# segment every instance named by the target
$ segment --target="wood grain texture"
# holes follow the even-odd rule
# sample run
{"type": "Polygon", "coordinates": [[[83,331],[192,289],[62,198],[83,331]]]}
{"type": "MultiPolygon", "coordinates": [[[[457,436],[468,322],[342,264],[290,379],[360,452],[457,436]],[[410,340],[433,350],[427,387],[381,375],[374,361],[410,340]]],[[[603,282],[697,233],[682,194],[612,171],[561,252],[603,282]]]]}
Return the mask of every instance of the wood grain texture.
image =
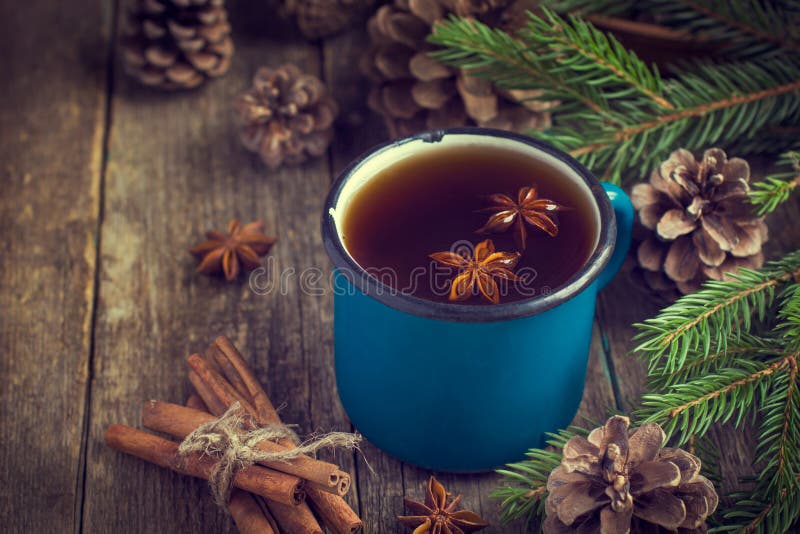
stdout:
{"type": "Polygon", "coordinates": [[[298,423],[301,434],[317,427],[340,428],[329,418],[338,416],[321,390],[330,385],[317,383],[317,353],[324,351],[330,313],[301,292],[296,272],[320,262],[325,254],[319,246],[318,216],[329,179],[328,163],[322,159],[301,167],[272,172],[240,145],[231,112],[232,98],[248,86],[257,66],[291,61],[312,72],[320,72],[318,47],[291,39],[266,4],[244,2],[234,5],[231,18],[237,48],[230,72],[196,91],[170,94],[147,90],[118,73],[111,107],[113,116],[106,183],[106,215],[102,227],[103,244],[96,332],[96,348],[86,489],[85,530],[91,532],[227,532],[233,529],[231,521],[213,505],[204,483],[177,476],[109,450],[101,442],[102,431],[113,421],[137,426],[140,401],[151,397],[180,402],[187,394],[184,357],[202,349],[218,334],[227,334],[255,366],[276,404],[287,403],[282,415],[287,422],[298,423]],[[294,278],[285,279],[285,285],[259,295],[249,287],[247,277],[233,284],[193,273],[195,262],[187,252],[209,226],[224,228],[233,216],[243,220],[264,219],[267,232],[278,236],[267,278],[295,269],[294,278]]]}
{"type": "MultiPolygon", "coordinates": [[[[304,42],[263,3],[230,2],[236,52],[230,73],[193,92],[163,93],[146,89],[122,75],[119,60],[109,87],[107,74],[113,3],[93,0],[76,9],[38,0],[0,6],[0,48],[4,54],[4,99],[0,106],[0,156],[4,181],[0,211],[0,373],[8,387],[0,389],[0,423],[5,432],[0,447],[0,525],[7,532],[236,532],[229,518],[214,506],[205,483],[162,470],[111,450],[102,443],[102,433],[112,421],[139,427],[140,402],[151,397],[180,403],[189,392],[184,357],[201,350],[218,334],[227,334],[251,362],[286,422],[299,424],[299,432],[352,429],[337,397],[333,368],[332,304],[327,282],[331,267],[320,241],[319,215],[330,180],[358,154],[387,138],[380,119],[365,108],[368,85],[356,68],[367,39],[361,26],[319,44],[304,42]],[[229,105],[260,65],[277,66],[289,60],[326,80],[342,109],[329,157],[273,172],[240,145],[229,105]],[[195,260],[186,252],[210,226],[224,228],[232,217],[265,220],[267,232],[280,237],[261,275],[232,284],[194,274],[195,260]],[[32,437],[44,427],[52,439],[41,441],[32,437]]],[[[643,390],[644,366],[630,354],[633,323],[654,315],[663,302],[635,287],[624,272],[600,296],[583,400],[575,423],[602,419],[614,408],[630,410],[643,390]]],[[[403,496],[420,500],[431,472],[406,465],[365,442],[361,453],[323,453],[355,476],[348,500],[363,519],[366,533],[401,533],[394,516],[403,513],[403,496]]],[[[523,525],[500,526],[497,502],[487,496],[501,480],[495,475],[437,475],[452,493],[464,495],[463,504],[493,523],[484,533],[520,533],[523,525]]],[[[736,487],[737,476],[752,472],[753,434],[724,427],[712,431],[718,443],[726,443],[721,463],[727,489],[736,487]]],[[[772,237],[765,250],[770,258],[800,246],[800,199],[795,199],[770,218],[772,237]]]]}
{"type": "Polygon", "coordinates": [[[4,2],[0,7],[0,46],[3,68],[3,97],[0,103],[0,160],[2,164],[2,192],[0,196],[0,371],[4,387],[0,387],[0,512],[0,529],[6,532],[67,532],[79,523],[83,466],[81,455],[88,379],[103,136],[105,129],[106,77],[110,3],[87,0],[78,11],[69,5],[37,0],[22,3],[4,2]]]}

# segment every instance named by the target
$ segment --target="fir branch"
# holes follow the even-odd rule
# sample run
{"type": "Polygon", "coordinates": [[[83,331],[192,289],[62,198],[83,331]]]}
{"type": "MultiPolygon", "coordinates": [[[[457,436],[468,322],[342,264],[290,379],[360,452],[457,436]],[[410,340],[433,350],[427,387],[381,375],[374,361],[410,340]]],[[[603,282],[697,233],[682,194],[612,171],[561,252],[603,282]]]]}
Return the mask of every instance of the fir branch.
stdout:
{"type": "Polygon", "coordinates": [[[646,0],[637,7],[649,9],[662,24],[690,31],[703,41],[717,44],[726,57],[744,58],[781,50],[800,50],[800,35],[796,30],[797,19],[778,2],[759,0],[646,0]]]}
{"type": "Polygon", "coordinates": [[[642,3],[642,0],[547,0],[544,4],[551,9],[562,14],[573,13],[584,15],[599,13],[608,16],[628,16],[633,15],[638,4],[642,3]]]}
{"type": "Polygon", "coordinates": [[[592,19],[592,15],[635,17],[643,12],[655,18],[658,24],[687,33],[687,37],[717,48],[719,53],[727,58],[738,59],[784,50],[800,50],[800,35],[797,31],[797,14],[787,5],[780,2],[759,0],[641,0],[637,2],[604,0],[550,0],[545,4],[560,13],[577,13],[592,19]]]}
{"type": "Polygon", "coordinates": [[[608,101],[629,99],[635,93],[652,105],[670,110],[674,106],[663,97],[663,83],[656,69],[651,69],[612,37],[579,18],[573,16],[563,19],[550,10],[543,9],[543,18],[529,13],[528,24],[513,36],[471,19],[452,18],[438,25],[429,39],[433,44],[447,47],[432,54],[435,58],[464,69],[477,69],[476,73],[489,78],[499,86],[511,88],[540,89],[547,93],[538,99],[572,99],[585,105],[595,112],[608,109],[608,101]]]}
{"type": "Polygon", "coordinates": [[[796,57],[764,58],[747,62],[717,65],[708,62],[686,65],[672,81],[664,81],[654,67],[649,67],[611,37],[575,15],[563,18],[546,9],[542,17],[530,15],[528,25],[513,36],[475,21],[453,18],[437,26],[430,40],[445,49],[433,53],[439,60],[488,78],[500,86],[515,89],[538,89],[542,100],[558,100],[562,103],[555,110],[558,120],[549,131],[531,133],[570,153],[604,178],[619,182],[625,176],[646,174],[676,146],[683,145],[690,149],[719,144],[725,146],[749,141],[757,137],[760,129],[795,123],[800,119],[800,61],[796,57]]]}
{"type": "MultiPolygon", "coordinates": [[[[556,65],[547,65],[553,69],[542,68],[536,53],[525,43],[500,30],[493,28],[470,19],[452,18],[437,25],[434,32],[429,38],[432,43],[448,47],[430,54],[435,58],[461,68],[474,70],[474,74],[490,79],[499,86],[513,89],[517,88],[536,89],[543,91],[540,100],[565,99],[570,103],[581,105],[596,113],[602,113],[606,107],[602,96],[591,86],[569,84],[562,74],[554,69],[556,65]]],[[[563,112],[568,105],[559,106],[563,112]]]]}
{"type": "MultiPolygon", "coordinates": [[[[546,19],[531,15],[528,26],[519,33],[519,37],[526,43],[539,42],[543,48],[548,47],[554,60],[563,62],[565,57],[575,58],[569,65],[569,70],[577,72],[584,70],[592,74],[586,77],[586,82],[594,85],[611,87],[611,83],[629,86],[629,90],[620,89],[616,91],[606,93],[606,98],[628,98],[632,92],[636,91],[659,107],[673,110],[675,106],[663,97],[663,83],[655,67],[650,68],[633,53],[625,48],[613,35],[604,33],[579,17],[571,16],[565,21],[549,10],[543,9],[546,19]],[[602,84],[597,80],[597,67],[606,72],[606,79],[600,78],[602,84]],[[558,33],[552,37],[543,37],[549,29],[551,34],[554,27],[558,33]],[[582,65],[578,58],[585,60],[582,65]]],[[[584,80],[572,78],[572,83],[584,80]]]]}
{"type": "Polygon", "coordinates": [[[750,200],[757,208],[759,215],[765,215],[774,211],[779,205],[788,200],[791,194],[800,184],[800,152],[788,152],[782,156],[778,166],[787,169],[767,177],[762,181],[755,183],[750,193],[750,200]]]}
{"type": "Polygon", "coordinates": [[[790,365],[787,356],[768,365],[761,362],[737,361],[738,367],[720,369],[715,373],[687,383],[677,384],[669,388],[666,393],[643,395],[640,409],[636,412],[636,416],[647,422],[652,421],[660,424],[668,436],[677,435],[677,444],[683,444],[691,435],[704,435],[712,424],[720,422],[724,423],[735,417],[735,426],[739,425],[755,403],[763,403],[771,378],[775,373],[783,371],[790,365]]]}
{"type": "Polygon", "coordinates": [[[665,309],[656,317],[635,325],[640,331],[634,339],[643,340],[634,350],[649,359],[649,374],[670,374],[682,368],[691,351],[698,351],[703,359],[710,354],[712,346],[723,352],[727,349],[729,340],[739,339],[743,331],[749,331],[753,319],[764,320],[767,308],[773,303],[777,289],[794,278],[800,277],[800,249],[780,260],[771,262],[759,271],[740,269],[736,274],[729,274],[731,281],[708,281],[702,290],[682,297],[665,309]]]}
{"type": "Polygon", "coordinates": [[[781,340],[754,336],[744,332],[740,339],[728,341],[726,350],[713,345],[707,355],[698,350],[692,351],[688,354],[684,365],[672,372],[667,374],[656,373],[648,376],[648,390],[664,390],[673,385],[690,381],[707,375],[729,366],[738,358],[746,358],[752,360],[762,360],[767,357],[784,352],[781,340]]]}
{"type": "Polygon", "coordinates": [[[760,410],[760,428],[755,461],[763,465],[758,481],[756,492],[765,495],[787,491],[800,491],[800,412],[800,393],[798,389],[798,359],[800,353],[794,353],[784,358],[787,363],[788,371],[776,377],[769,395],[760,410]]]}
{"type": "Polygon", "coordinates": [[[720,513],[725,520],[725,526],[716,528],[715,532],[736,532],[752,534],[772,534],[784,532],[790,529],[800,516],[800,493],[788,493],[777,496],[774,500],[753,498],[749,492],[740,492],[731,496],[736,500],[734,506],[720,513]]]}
{"type": "Polygon", "coordinates": [[[504,483],[493,491],[489,497],[501,500],[501,521],[505,524],[515,520],[524,518],[527,526],[544,519],[545,513],[544,507],[547,496],[547,480],[551,471],[561,463],[561,450],[566,442],[575,435],[587,436],[589,431],[579,427],[571,426],[554,434],[548,434],[549,438],[547,442],[549,449],[532,449],[528,451],[526,460],[507,465],[505,469],[496,470],[504,479],[504,483]]]}

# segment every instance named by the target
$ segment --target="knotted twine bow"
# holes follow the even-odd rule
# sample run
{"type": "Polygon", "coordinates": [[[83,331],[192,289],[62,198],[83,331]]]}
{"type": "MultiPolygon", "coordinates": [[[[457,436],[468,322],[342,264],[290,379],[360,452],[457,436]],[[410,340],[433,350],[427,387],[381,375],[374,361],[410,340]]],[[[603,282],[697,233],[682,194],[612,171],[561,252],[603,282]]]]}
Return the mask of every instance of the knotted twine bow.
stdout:
{"type": "Polygon", "coordinates": [[[268,425],[251,430],[245,429],[245,423],[252,419],[243,414],[238,402],[232,405],[221,417],[200,426],[187,436],[180,445],[178,450],[179,454],[184,455],[198,452],[218,459],[208,481],[217,504],[226,509],[237,472],[258,462],[288,461],[302,455],[311,454],[322,448],[333,447],[348,449],[356,449],[361,439],[361,435],[342,432],[332,432],[313,438],[301,443],[297,435],[288,426],[281,424],[268,425]],[[277,441],[290,438],[296,447],[279,452],[268,452],[257,449],[258,443],[266,440],[277,441]]]}

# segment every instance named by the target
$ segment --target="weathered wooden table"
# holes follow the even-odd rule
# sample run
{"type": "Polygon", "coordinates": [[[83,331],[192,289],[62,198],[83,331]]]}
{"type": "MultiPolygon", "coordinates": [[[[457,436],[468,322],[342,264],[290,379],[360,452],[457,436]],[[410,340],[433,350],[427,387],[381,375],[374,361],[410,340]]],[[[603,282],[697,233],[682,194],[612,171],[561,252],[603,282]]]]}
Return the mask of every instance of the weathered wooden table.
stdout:
{"type": "MultiPolygon", "coordinates": [[[[331,297],[303,294],[295,278],[283,292],[259,296],[245,282],[232,284],[194,274],[194,261],[186,251],[209,226],[223,227],[233,217],[265,219],[267,230],[281,237],[272,254],[278,268],[330,267],[318,232],[320,208],[332,176],[359,152],[386,137],[378,120],[365,109],[366,84],[358,72],[357,61],[366,39],[358,29],[316,45],[301,41],[259,2],[231,2],[236,53],[230,73],[196,91],[168,94],[144,89],[123,75],[117,46],[122,7],[106,0],[87,0],[77,3],[31,0],[1,4],[0,51],[3,69],[0,138],[3,186],[0,196],[0,462],[0,530],[7,532],[225,532],[233,530],[230,520],[213,505],[204,482],[175,475],[104,447],[101,436],[110,422],[136,424],[143,399],[183,400],[189,391],[183,359],[219,334],[227,334],[252,360],[275,402],[285,402],[284,420],[299,423],[301,431],[351,428],[337,397],[333,373],[331,297]],[[343,110],[329,157],[273,173],[240,146],[229,105],[260,64],[276,65],[292,61],[319,75],[329,84],[343,110]]],[[[654,314],[661,303],[632,285],[624,273],[601,295],[582,414],[598,419],[611,409],[629,409],[641,390],[644,370],[630,355],[632,323],[654,314]]],[[[402,512],[402,496],[421,497],[428,472],[403,464],[366,443],[363,456],[338,453],[336,460],[356,476],[348,499],[364,519],[367,532],[400,532],[393,516],[402,512]]],[[[495,502],[487,498],[498,477],[441,475],[449,490],[466,495],[463,502],[493,522],[492,532],[519,532],[521,527],[499,527],[495,502]]],[[[722,465],[731,480],[749,469],[752,440],[729,431],[722,465]]],[[[800,229],[785,215],[776,216],[768,254],[800,245],[800,229]]]]}

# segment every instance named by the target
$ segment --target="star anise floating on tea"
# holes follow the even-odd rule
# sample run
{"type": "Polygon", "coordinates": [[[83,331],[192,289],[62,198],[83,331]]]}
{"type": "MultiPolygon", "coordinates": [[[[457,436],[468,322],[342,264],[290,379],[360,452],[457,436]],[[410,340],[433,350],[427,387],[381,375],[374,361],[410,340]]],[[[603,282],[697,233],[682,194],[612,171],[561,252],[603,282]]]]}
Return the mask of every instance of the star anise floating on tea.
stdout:
{"type": "Polygon", "coordinates": [[[242,226],[238,219],[233,219],[229,224],[227,234],[221,231],[213,230],[206,232],[207,241],[199,244],[188,251],[201,260],[196,270],[201,273],[210,275],[222,273],[228,281],[232,281],[238,277],[240,272],[253,270],[261,264],[260,258],[266,255],[277,239],[264,234],[264,225],[262,221],[258,220],[242,226]]]}
{"type": "Polygon", "coordinates": [[[521,188],[518,193],[516,202],[511,196],[503,194],[493,194],[487,198],[493,205],[480,211],[494,212],[484,226],[477,230],[477,233],[497,233],[507,231],[513,224],[515,234],[514,236],[518,249],[524,251],[526,247],[527,235],[526,224],[543,231],[552,237],[557,236],[559,229],[557,224],[552,217],[554,213],[568,209],[553,200],[538,197],[538,193],[535,186],[521,188]]]}
{"type": "Polygon", "coordinates": [[[405,507],[415,515],[397,517],[398,521],[405,526],[414,529],[414,534],[464,534],[478,531],[487,527],[488,523],[475,513],[467,510],[454,510],[461,499],[460,495],[448,501],[451,494],[445,490],[444,486],[431,476],[428,482],[425,503],[404,499],[405,507]]]}
{"type": "Polygon", "coordinates": [[[475,245],[474,258],[448,251],[435,253],[430,255],[433,260],[447,266],[459,269],[459,274],[452,280],[449,296],[450,301],[462,301],[478,293],[491,302],[495,304],[499,303],[499,288],[494,279],[495,277],[511,281],[517,281],[518,277],[512,271],[521,257],[519,253],[496,252],[493,242],[488,239],[475,245]]]}

